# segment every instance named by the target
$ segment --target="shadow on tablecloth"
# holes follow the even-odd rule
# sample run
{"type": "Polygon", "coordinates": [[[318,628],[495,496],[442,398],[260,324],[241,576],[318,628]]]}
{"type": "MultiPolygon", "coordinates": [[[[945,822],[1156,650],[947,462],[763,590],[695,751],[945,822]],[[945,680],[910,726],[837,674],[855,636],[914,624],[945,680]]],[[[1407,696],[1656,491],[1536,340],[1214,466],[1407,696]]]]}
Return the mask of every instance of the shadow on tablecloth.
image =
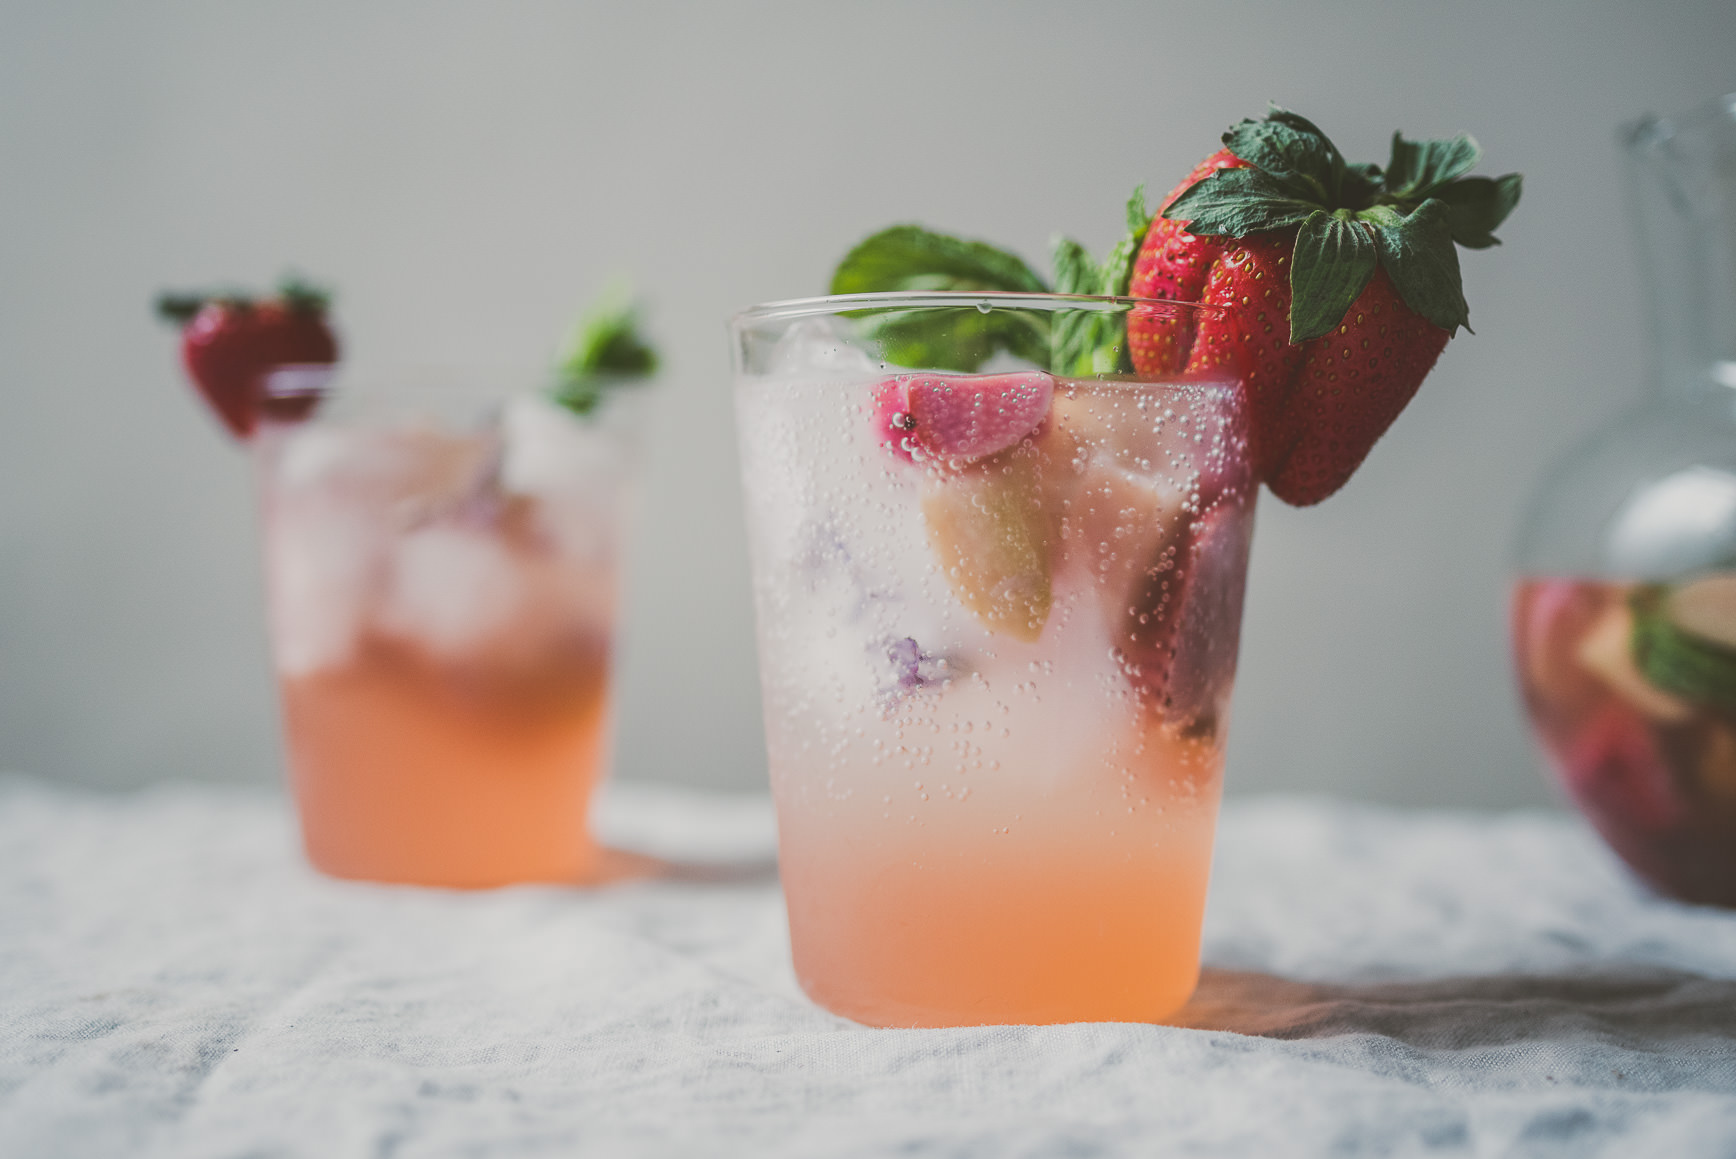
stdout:
{"type": "Polygon", "coordinates": [[[1173,1025],[1290,1040],[1373,1034],[1428,1051],[1460,1050],[1536,1040],[1599,1040],[1631,1050],[1690,1050],[1704,1060],[1709,1052],[1736,1064],[1736,982],[1667,969],[1632,967],[1548,975],[1522,974],[1453,977],[1411,982],[1328,984],[1296,981],[1261,973],[1206,968],[1193,1000],[1173,1019],[1173,1025]]]}

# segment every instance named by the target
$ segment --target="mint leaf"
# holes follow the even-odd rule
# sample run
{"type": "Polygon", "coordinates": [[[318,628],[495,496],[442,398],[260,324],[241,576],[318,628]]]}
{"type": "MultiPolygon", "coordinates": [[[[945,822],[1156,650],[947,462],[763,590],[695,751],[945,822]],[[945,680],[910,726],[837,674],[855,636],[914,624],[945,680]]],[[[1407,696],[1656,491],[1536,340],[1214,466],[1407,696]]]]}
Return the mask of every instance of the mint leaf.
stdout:
{"type": "MultiPolygon", "coordinates": [[[[965,240],[911,224],[887,228],[858,243],[842,260],[833,275],[829,292],[843,294],[907,291],[964,292],[978,291],[1047,292],[1047,283],[1018,256],[985,243],[965,240]]],[[[904,367],[970,372],[1002,349],[1041,366],[1049,363],[1049,321],[1042,313],[996,308],[985,314],[973,308],[857,312],[866,335],[879,343],[884,360],[904,367]]]]}
{"type": "MultiPolygon", "coordinates": [[[[1098,347],[1112,340],[1112,332],[1101,324],[1108,318],[1093,311],[1060,309],[1051,315],[1051,350],[1049,364],[1052,373],[1071,376],[1093,375],[1098,347]]],[[[1056,288],[1060,293],[1093,295],[1100,293],[1104,280],[1104,272],[1081,244],[1072,239],[1060,237],[1055,240],[1053,256],[1056,288]]]]}
{"type": "Polygon", "coordinates": [[[625,288],[618,286],[606,292],[574,326],[557,360],[550,397],[578,415],[592,414],[611,388],[645,379],[654,374],[660,362],[656,351],[639,332],[639,308],[625,288]]]}
{"type": "Polygon", "coordinates": [[[1045,292],[1049,287],[1019,256],[984,243],[964,240],[910,224],[887,228],[862,241],[845,256],[834,273],[829,292],[835,295],[909,290],[1045,292]]]}
{"type": "Polygon", "coordinates": [[[1330,213],[1320,210],[1305,220],[1298,231],[1290,274],[1292,299],[1290,343],[1299,343],[1333,331],[1372,276],[1380,258],[1368,227],[1346,209],[1330,213]]]}
{"type": "Polygon", "coordinates": [[[1629,596],[1634,622],[1631,644],[1633,658],[1642,675],[1655,687],[1698,704],[1712,706],[1723,710],[1736,709],[1736,653],[1681,630],[1668,618],[1664,605],[1669,589],[1661,585],[1645,585],[1629,596]]]}
{"type": "Polygon", "coordinates": [[[1113,247],[1102,268],[1102,279],[1096,293],[1112,296],[1123,296],[1128,292],[1134,264],[1142,247],[1153,216],[1146,206],[1143,183],[1135,189],[1126,206],[1128,232],[1113,247]]]}
{"type": "MultiPolygon", "coordinates": [[[[1126,317],[1124,313],[1060,309],[1052,317],[1051,373],[1079,377],[1132,372],[1131,354],[1127,342],[1126,317]]],[[[1141,185],[1134,190],[1126,205],[1128,232],[1119,239],[1102,265],[1095,263],[1082,245],[1072,239],[1057,238],[1054,247],[1055,284],[1058,292],[1124,297],[1128,290],[1134,264],[1152,220],[1141,185]]]]}
{"type": "Polygon", "coordinates": [[[1469,330],[1468,313],[1447,202],[1431,198],[1407,215],[1394,206],[1378,206],[1361,212],[1358,217],[1374,227],[1374,238],[1380,261],[1406,304],[1433,324],[1453,334],[1460,325],[1469,330]]]}
{"type": "Polygon", "coordinates": [[[1101,282],[1102,274],[1096,262],[1081,243],[1067,237],[1057,237],[1054,242],[1053,259],[1055,274],[1055,289],[1058,294],[1095,294],[1101,282]]]}
{"type": "Polygon", "coordinates": [[[1493,232],[1514,209],[1520,199],[1522,179],[1517,173],[1496,178],[1474,177],[1462,178],[1440,187],[1434,195],[1448,204],[1451,232],[1456,242],[1469,248],[1480,249],[1500,244],[1493,232]]]}
{"type": "Polygon", "coordinates": [[[1320,203],[1299,197],[1271,176],[1258,169],[1234,168],[1219,170],[1196,183],[1169,205],[1163,212],[1164,218],[1186,222],[1189,232],[1199,235],[1222,235],[1236,237],[1298,225],[1323,207],[1320,203]]]}
{"type": "Polygon", "coordinates": [[[1481,155],[1480,146],[1466,133],[1444,140],[1414,142],[1405,140],[1400,133],[1394,132],[1391,157],[1386,170],[1386,192],[1392,199],[1421,201],[1433,196],[1436,189],[1464,175],[1474,168],[1481,155]]]}
{"type": "MultiPolygon", "coordinates": [[[[1081,310],[1061,310],[1052,315],[1050,368],[1053,373],[1065,375],[1088,375],[1098,335],[1094,314],[1081,310]]],[[[1102,282],[1103,273],[1082,244],[1070,238],[1057,237],[1052,248],[1056,291],[1065,294],[1095,294],[1102,282]]]]}
{"type": "Polygon", "coordinates": [[[1050,365],[1051,334],[1050,320],[1044,312],[996,307],[983,314],[972,305],[946,308],[886,311],[863,310],[853,314],[863,320],[864,334],[878,343],[883,360],[907,368],[972,372],[1002,349],[1037,366],[1050,365]]]}
{"type": "Polygon", "coordinates": [[[1345,164],[1336,147],[1306,119],[1275,110],[1286,119],[1243,120],[1223,134],[1222,141],[1236,157],[1262,170],[1295,197],[1326,205],[1335,200],[1345,164]]]}

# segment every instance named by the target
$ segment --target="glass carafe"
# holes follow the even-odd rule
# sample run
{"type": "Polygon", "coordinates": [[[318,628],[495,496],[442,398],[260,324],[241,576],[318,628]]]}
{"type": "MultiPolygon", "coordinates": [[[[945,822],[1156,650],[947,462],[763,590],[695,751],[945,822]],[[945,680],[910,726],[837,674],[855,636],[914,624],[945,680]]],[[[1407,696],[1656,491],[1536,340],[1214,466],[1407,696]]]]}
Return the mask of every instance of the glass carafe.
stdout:
{"type": "Polygon", "coordinates": [[[1565,790],[1618,854],[1656,889],[1685,900],[1736,907],[1736,94],[1674,119],[1642,119],[1625,132],[1652,326],[1652,388],[1645,402],[1575,449],[1551,470],[1524,523],[1511,611],[1515,663],[1533,730],[1565,790]]]}

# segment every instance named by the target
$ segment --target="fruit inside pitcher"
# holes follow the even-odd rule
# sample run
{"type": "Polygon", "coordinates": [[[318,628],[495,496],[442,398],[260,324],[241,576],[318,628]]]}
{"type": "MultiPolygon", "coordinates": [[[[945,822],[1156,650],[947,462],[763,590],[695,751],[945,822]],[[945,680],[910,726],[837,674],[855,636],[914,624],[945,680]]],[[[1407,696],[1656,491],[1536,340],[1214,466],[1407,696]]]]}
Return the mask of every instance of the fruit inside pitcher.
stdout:
{"type": "Polygon", "coordinates": [[[1736,907],[1736,570],[1707,572],[1668,584],[1565,578],[1526,578],[1515,589],[1512,623],[1515,659],[1531,724],[1561,782],[1609,843],[1638,874],[1664,893],[1695,902],[1736,907]]]}

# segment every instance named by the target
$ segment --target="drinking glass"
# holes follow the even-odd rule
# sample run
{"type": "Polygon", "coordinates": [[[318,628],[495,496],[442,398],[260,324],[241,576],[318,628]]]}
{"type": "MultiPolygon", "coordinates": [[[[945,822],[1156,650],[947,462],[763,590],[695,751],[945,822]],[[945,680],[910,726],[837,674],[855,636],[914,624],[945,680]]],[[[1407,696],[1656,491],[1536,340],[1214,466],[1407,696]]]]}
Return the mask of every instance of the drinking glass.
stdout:
{"type": "Polygon", "coordinates": [[[280,692],[290,771],[308,857],[318,869],[339,877],[454,887],[583,879],[598,857],[586,820],[590,797],[607,764],[612,651],[626,510],[637,454],[637,400],[618,399],[593,418],[579,418],[543,395],[503,391],[498,378],[480,377],[337,394],[312,421],[268,421],[254,445],[262,499],[271,645],[280,692]]]}
{"type": "Polygon", "coordinates": [[[1189,329],[1203,308],[1164,302],[1040,295],[889,293],[786,302],[753,308],[732,320],[736,409],[755,595],[766,734],[795,969],[805,991],[824,1007],[866,1024],[900,1026],[1164,1019],[1185,1002],[1197,982],[1201,929],[1255,502],[1244,399],[1233,374],[1156,378],[1133,375],[1114,346],[1101,373],[1051,374],[1047,356],[1060,333],[1098,326],[1112,335],[1131,313],[1189,329]]]}

